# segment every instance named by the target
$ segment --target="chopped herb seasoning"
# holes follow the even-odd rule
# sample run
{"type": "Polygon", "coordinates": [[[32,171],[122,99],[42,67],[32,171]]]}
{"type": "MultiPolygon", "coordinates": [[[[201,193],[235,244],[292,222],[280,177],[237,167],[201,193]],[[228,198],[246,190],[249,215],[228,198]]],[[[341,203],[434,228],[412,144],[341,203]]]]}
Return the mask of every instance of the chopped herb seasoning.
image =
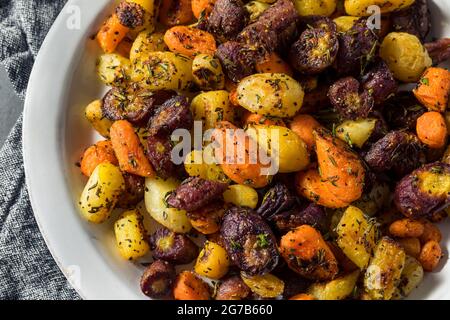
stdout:
{"type": "Polygon", "coordinates": [[[257,246],[261,248],[265,248],[269,246],[270,242],[269,243],[268,235],[266,234],[258,234],[257,237],[257,243],[256,241],[257,246]]]}
{"type": "Polygon", "coordinates": [[[232,240],[231,243],[231,248],[234,250],[241,250],[242,248],[241,244],[239,244],[239,243],[232,240]]]}
{"type": "Polygon", "coordinates": [[[345,140],[351,148],[352,146],[353,148],[353,143],[348,132],[346,132],[344,136],[345,140]]]}
{"type": "Polygon", "coordinates": [[[337,163],[335,159],[330,155],[328,157],[331,162],[333,165],[333,166],[337,167],[337,163]]]}
{"type": "Polygon", "coordinates": [[[429,86],[429,79],[427,78],[423,78],[420,80],[421,84],[423,84],[429,86]]]}

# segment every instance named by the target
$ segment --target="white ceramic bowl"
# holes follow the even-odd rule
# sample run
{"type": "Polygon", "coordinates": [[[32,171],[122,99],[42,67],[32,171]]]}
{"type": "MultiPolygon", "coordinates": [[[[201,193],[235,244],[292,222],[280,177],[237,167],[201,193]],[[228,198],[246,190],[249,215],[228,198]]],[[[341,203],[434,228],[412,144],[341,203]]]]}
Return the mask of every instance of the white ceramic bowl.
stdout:
{"type": "MultiPolygon", "coordinates": [[[[89,224],[81,219],[76,206],[77,200],[86,182],[75,165],[84,149],[99,138],[93,131],[84,117],[84,108],[89,102],[102,96],[105,90],[98,80],[95,71],[95,63],[100,51],[95,41],[90,40],[90,36],[96,31],[106,16],[111,12],[114,2],[109,0],[70,0],[53,25],[40,51],[30,78],[25,105],[23,131],[24,158],[27,185],[35,216],[42,234],[56,262],[80,295],[87,299],[144,299],[138,286],[143,267],[122,260],[114,247],[114,239],[112,221],[99,226],[89,224]],[[80,28],[73,28],[76,14],[80,13],[80,28]]],[[[441,272],[428,274],[419,289],[414,292],[410,298],[417,299],[450,299],[450,263],[447,263],[448,255],[446,250],[441,272]]],[[[446,0],[431,0],[432,6],[434,37],[450,36],[450,2],[446,0]]],[[[450,224],[443,226],[443,244],[445,249],[450,246],[450,224]]]]}

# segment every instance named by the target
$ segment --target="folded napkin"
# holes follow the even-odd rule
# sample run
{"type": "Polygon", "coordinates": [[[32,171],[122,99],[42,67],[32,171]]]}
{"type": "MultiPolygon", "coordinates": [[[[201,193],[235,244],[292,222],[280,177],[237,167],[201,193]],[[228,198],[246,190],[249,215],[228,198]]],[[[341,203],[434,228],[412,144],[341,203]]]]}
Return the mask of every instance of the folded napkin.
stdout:
{"type": "MultiPolygon", "coordinates": [[[[22,152],[22,115],[15,125],[4,145],[0,150],[0,299],[80,299],[77,293],[73,290],[53,259],[46,246],[37,226],[30,203],[25,181],[22,152]]],[[[65,4],[66,0],[0,0],[0,62],[3,63],[10,79],[18,95],[23,99],[31,70],[36,56],[43,40],[54,20],[65,4]]]]}

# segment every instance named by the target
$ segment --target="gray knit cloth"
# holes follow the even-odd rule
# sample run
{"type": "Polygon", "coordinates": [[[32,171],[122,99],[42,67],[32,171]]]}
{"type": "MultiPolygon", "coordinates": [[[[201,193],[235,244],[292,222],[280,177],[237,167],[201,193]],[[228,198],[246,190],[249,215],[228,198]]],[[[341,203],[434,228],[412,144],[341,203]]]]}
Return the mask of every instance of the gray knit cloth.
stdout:
{"type": "MultiPolygon", "coordinates": [[[[72,289],[54,261],[46,246],[37,226],[30,203],[25,183],[22,150],[22,117],[20,117],[0,151],[0,299],[80,299],[76,292],[72,289]]],[[[67,0],[0,0],[0,60],[4,65],[11,81],[20,98],[24,98],[29,76],[36,56],[41,44],[53,22],[67,0]]]]}

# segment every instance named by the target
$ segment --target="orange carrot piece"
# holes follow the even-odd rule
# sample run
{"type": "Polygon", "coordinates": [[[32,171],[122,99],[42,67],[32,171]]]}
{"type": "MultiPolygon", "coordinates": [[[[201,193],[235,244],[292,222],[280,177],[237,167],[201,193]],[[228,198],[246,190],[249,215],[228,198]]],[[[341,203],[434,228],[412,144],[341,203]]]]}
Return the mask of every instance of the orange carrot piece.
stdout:
{"type": "Polygon", "coordinates": [[[365,168],[359,156],[343,141],[332,136],[327,130],[319,128],[314,131],[316,150],[321,178],[325,181],[327,189],[340,200],[349,204],[357,200],[362,196],[365,178],[365,168]]]}
{"type": "Polygon", "coordinates": [[[317,169],[310,169],[310,170],[298,172],[296,178],[296,185],[297,193],[301,196],[320,205],[330,208],[340,208],[347,207],[351,202],[346,202],[340,199],[328,190],[328,183],[321,178],[317,169]]]}
{"type": "Polygon", "coordinates": [[[318,231],[314,228],[308,225],[303,225],[289,232],[282,237],[280,243],[280,253],[292,270],[309,279],[322,281],[332,279],[338,272],[338,264],[334,255],[318,231]]]}
{"type": "Polygon", "coordinates": [[[141,146],[139,138],[136,134],[132,125],[127,120],[120,120],[113,123],[110,130],[110,135],[113,148],[119,163],[120,169],[126,172],[144,177],[152,177],[155,173],[150,163],[145,154],[143,147],[141,146]]]}
{"type": "Polygon", "coordinates": [[[199,19],[201,17],[207,17],[212,12],[214,5],[216,1],[214,0],[191,0],[191,4],[192,10],[193,13],[195,18],[199,19]]]}
{"type": "Polygon", "coordinates": [[[312,116],[304,114],[300,114],[295,117],[290,123],[289,128],[297,134],[307,145],[309,150],[313,150],[315,143],[314,135],[313,133],[315,129],[323,127],[315,120],[312,116]]]}
{"type": "Polygon", "coordinates": [[[263,165],[259,162],[259,158],[254,161],[250,161],[254,155],[250,155],[250,144],[254,143],[248,135],[247,136],[243,130],[236,131],[238,128],[228,121],[222,121],[217,124],[212,136],[214,141],[219,145],[215,150],[215,155],[221,164],[221,168],[228,177],[236,183],[243,184],[256,188],[260,188],[269,184],[271,177],[267,175],[262,175],[262,169],[270,167],[270,165],[263,165]],[[242,160],[238,157],[243,153],[244,157],[242,160]],[[240,152],[240,148],[245,148],[244,152],[240,152]]]}
{"type": "Polygon", "coordinates": [[[419,237],[423,234],[424,230],[424,225],[421,221],[415,220],[408,218],[404,218],[394,221],[389,227],[389,233],[394,236],[400,238],[415,238],[419,237]]]}
{"type": "Polygon", "coordinates": [[[293,76],[293,72],[291,67],[282,59],[275,53],[274,52],[269,54],[261,61],[256,63],[256,71],[259,73],[282,73],[286,74],[290,76],[293,76]]]}
{"type": "Polygon", "coordinates": [[[88,148],[84,153],[80,165],[81,171],[85,176],[90,177],[95,168],[100,164],[106,162],[116,165],[118,165],[118,161],[116,157],[110,140],[105,140],[97,143],[88,148]]]}
{"type": "Polygon", "coordinates": [[[105,53],[113,53],[116,49],[120,42],[124,39],[126,35],[130,30],[129,28],[122,25],[119,19],[115,13],[109,18],[107,19],[99,31],[96,38],[100,46],[105,53]]]}
{"type": "Polygon", "coordinates": [[[205,31],[198,29],[186,26],[175,26],[166,31],[164,37],[164,41],[168,47],[172,52],[183,54],[192,58],[201,53],[213,55],[216,50],[216,45],[214,37],[209,33],[205,31]]]}
{"type": "Polygon", "coordinates": [[[424,230],[423,234],[419,237],[420,242],[424,244],[425,243],[431,240],[433,240],[437,242],[441,242],[442,238],[442,235],[440,230],[437,225],[434,224],[427,220],[422,220],[422,222],[424,226],[424,230]]]}
{"type": "Polygon", "coordinates": [[[432,272],[438,265],[443,256],[442,255],[442,250],[438,242],[434,241],[435,240],[431,240],[424,244],[422,248],[418,259],[425,271],[432,272]]]}
{"type": "Polygon", "coordinates": [[[182,271],[178,276],[174,286],[173,292],[175,300],[210,300],[210,295],[208,287],[206,283],[195,275],[192,271],[182,271]]]}
{"type": "Polygon", "coordinates": [[[298,294],[290,298],[289,300],[316,300],[313,296],[308,294],[302,293],[300,294],[298,294]]]}
{"type": "Polygon", "coordinates": [[[450,90],[450,71],[440,68],[431,67],[426,70],[419,81],[417,88],[413,90],[416,97],[421,103],[431,111],[444,112],[448,106],[450,90]]]}
{"type": "Polygon", "coordinates": [[[432,149],[439,149],[444,147],[446,143],[448,134],[447,126],[445,120],[445,119],[441,113],[434,111],[430,111],[425,113],[417,119],[416,126],[416,130],[419,140],[432,149]]]}
{"type": "Polygon", "coordinates": [[[248,111],[246,111],[243,117],[243,121],[244,125],[268,125],[266,126],[273,125],[286,127],[286,125],[283,120],[279,118],[275,118],[271,117],[269,118],[259,114],[255,114],[248,111]]]}

